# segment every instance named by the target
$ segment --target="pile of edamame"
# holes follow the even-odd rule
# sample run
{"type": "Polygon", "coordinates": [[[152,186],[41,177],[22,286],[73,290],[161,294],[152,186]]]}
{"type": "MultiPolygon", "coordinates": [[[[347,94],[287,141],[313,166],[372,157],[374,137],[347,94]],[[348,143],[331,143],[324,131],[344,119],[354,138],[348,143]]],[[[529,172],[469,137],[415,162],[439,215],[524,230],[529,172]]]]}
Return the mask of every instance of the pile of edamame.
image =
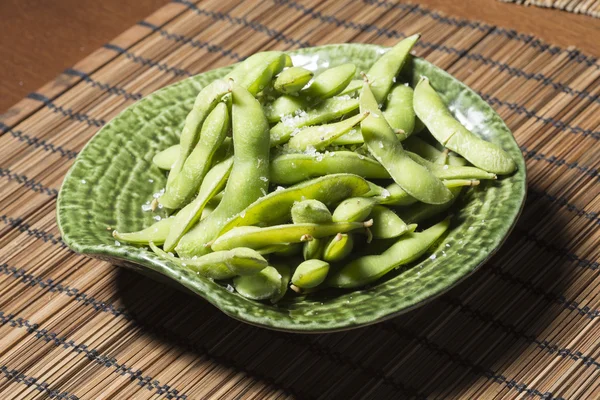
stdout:
{"type": "Polygon", "coordinates": [[[228,75],[204,87],[199,93],[181,131],[180,143],[157,154],[153,161],[158,167],[169,171],[165,191],[151,206],[169,209],[172,215],[139,232],[112,232],[118,241],[147,246],[164,259],[211,279],[222,281],[247,299],[279,301],[289,290],[305,294],[324,288],[357,288],[373,283],[391,271],[420,259],[447,232],[451,222],[447,212],[465,188],[514,172],[517,165],[505,151],[473,134],[455,119],[425,76],[414,89],[398,77],[419,34],[405,39],[382,55],[365,74],[350,63],[332,67],[315,76],[310,70],[294,65],[286,53],[274,51],[257,53],[236,66],[228,75]],[[364,79],[354,79],[359,71],[364,79]]]}

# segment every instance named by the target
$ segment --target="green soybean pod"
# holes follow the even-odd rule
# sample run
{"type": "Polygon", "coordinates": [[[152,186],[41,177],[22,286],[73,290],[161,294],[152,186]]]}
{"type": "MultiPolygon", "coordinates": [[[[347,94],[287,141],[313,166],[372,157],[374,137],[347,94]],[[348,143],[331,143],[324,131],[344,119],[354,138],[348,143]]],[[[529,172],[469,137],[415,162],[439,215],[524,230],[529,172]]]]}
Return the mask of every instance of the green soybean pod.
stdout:
{"type": "Polygon", "coordinates": [[[335,139],[331,144],[335,146],[341,146],[352,145],[363,144],[364,142],[360,128],[354,128],[349,131],[341,136],[335,139]]]}
{"type": "Polygon", "coordinates": [[[401,140],[403,140],[410,136],[414,131],[416,117],[413,107],[413,89],[409,86],[402,84],[395,84],[392,88],[387,97],[387,103],[385,108],[383,114],[390,127],[396,130],[401,130],[401,140]]]}
{"type": "Polygon", "coordinates": [[[397,211],[399,217],[409,224],[422,222],[434,217],[438,216],[451,208],[458,198],[462,190],[462,187],[456,187],[450,189],[454,197],[448,203],[432,205],[434,204],[416,203],[406,207],[398,208],[397,211]]]}
{"type": "Polygon", "coordinates": [[[187,259],[179,258],[158,248],[155,243],[150,242],[151,249],[159,256],[176,264],[179,268],[192,270],[198,274],[211,279],[220,280],[233,278],[236,275],[227,267],[226,262],[227,258],[231,253],[227,251],[225,252],[216,252],[192,259],[187,259]]]}
{"type": "Polygon", "coordinates": [[[187,116],[180,137],[180,153],[176,161],[171,167],[167,182],[167,185],[171,184],[178,174],[183,166],[185,161],[198,142],[200,134],[200,130],[205,119],[212,110],[230,90],[230,86],[225,80],[216,80],[203,88],[199,93],[196,98],[192,109],[187,116]]]}
{"type": "Polygon", "coordinates": [[[408,233],[400,237],[396,243],[380,255],[372,255],[361,257],[349,263],[329,276],[326,283],[330,286],[342,288],[354,288],[366,285],[379,279],[394,269],[414,261],[419,258],[428,251],[431,247],[449,228],[449,218],[419,233],[408,233]]]}
{"type": "Polygon", "coordinates": [[[147,245],[151,242],[154,242],[161,245],[166,239],[173,224],[173,218],[163,218],[149,227],[136,232],[126,233],[121,233],[116,230],[112,232],[113,237],[118,241],[134,244],[147,245]]]}
{"type": "Polygon", "coordinates": [[[164,206],[171,209],[176,209],[180,208],[189,202],[198,192],[200,186],[211,166],[214,154],[219,148],[223,142],[229,129],[229,113],[226,105],[222,101],[208,115],[202,127],[200,139],[196,147],[187,158],[180,172],[174,179],[167,183],[165,193],[157,200],[164,206]]]}
{"type": "Polygon", "coordinates": [[[341,96],[347,95],[352,96],[358,94],[362,87],[363,82],[362,79],[352,79],[348,84],[338,95],[341,96]]]}
{"type": "Polygon", "coordinates": [[[229,219],[240,212],[267,192],[269,171],[269,136],[268,123],[262,112],[260,103],[245,89],[237,85],[233,85],[232,96],[232,120],[234,151],[234,158],[232,170],[225,189],[223,199],[217,208],[206,218],[201,221],[181,238],[176,248],[177,253],[183,257],[199,256],[211,252],[208,244],[215,238],[229,219]]]}
{"type": "Polygon", "coordinates": [[[373,209],[378,203],[378,199],[373,197],[369,198],[365,197],[352,197],[343,201],[337,206],[332,215],[332,220],[335,222],[351,222],[364,221],[371,213],[373,209]]]}
{"type": "Polygon", "coordinates": [[[406,152],[412,160],[428,169],[432,174],[440,179],[479,179],[483,180],[488,179],[495,179],[497,178],[495,174],[475,167],[463,166],[440,165],[429,161],[411,152],[406,152]]]}
{"type": "Polygon", "coordinates": [[[224,79],[232,79],[238,85],[248,90],[254,96],[260,92],[271,83],[273,77],[281,71],[287,63],[288,56],[282,52],[274,51],[268,51],[254,54],[237,65],[224,79]]]}
{"type": "Polygon", "coordinates": [[[282,276],[274,267],[268,266],[255,275],[239,276],[233,279],[233,285],[235,289],[241,296],[254,300],[266,300],[278,295],[281,287],[282,276]]]}
{"type": "Polygon", "coordinates": [[[307,109],[309,105],[306,99],[298,96],[288,95],[282,95],[274,100],[273,102],[266,104],[263,108],[266,117],[269,123],[277,123],[284,117],[293,115],[304,109],[307,109]]]}
{"type": "Polygon", "coordinates": [[[441,151],[418,136],[411,136],[402,143],[405,150],[410,151],[429,161],[434,162],[442,155],[441,151]]]}
{"type": "Polygon", "coordinates": [[[339,122],[321,125],[307,127],[302,129],[289,139],[288,147],[293,150],[299,150],[304,151],[310,149],[323,150],[333,142],[337,138],[348,132],[367,117],[369,113],[362,113],[339,122]]]}
{"type": "Polygon", "coordinates": [[[277,263],[272,266],[279,272],[281,277],[281,281],[279,290],[277,294],[272,297],[270,301],[274,304],[281,300],[287,292],[290,281],[291,280],[292,272],[290,267],[286,265],[277,263]]]}
{"type": "Polygon", "coordinates": [[[257,249],[279,243],[299,243],[311,240],[346,232],[371,226],[373,221],[366,221],[364,222],[346,222],[322,224],[310,224],[312,223],[278,225],[267,227],[243,226],[235,228],[220,236],[213,241],[211,246],[214,251],[226,250],[238,247],[246,247],[257,249]]]}
{"type": "Polygon", "coordinates": [[[182,147],[178,144],[171,146],[166,149],[161,151],[154,156],[152,160],[155,165],[159,168],[165,170],[170,170],[173,165],[176,161],[178,157],[182,147]]]}
{"type": "Polygon", "coordinates": [[[267,260],[259,253],[255,250],[249,248],[239,247],[228,251],[227,257],[225,263],[232,273],[241,276],[253,275],[258,273],[268,266],[267,260]]]}
{"type": "Polygon", "coordinates": [[[342,260],[348,256],[352,251],[354,244],[354,242],[352,234],[346,234],[338,233],[338,234],[329,239],[325,244],[324,247],[322,259],[327,262],[337,262],[342,260]]]}
{"type": "Polygon", "coordinates": [[[371,89],[376,100],[377,104],[382,104],[386,98],[395,80],[406,61],[412,48],[421,36],[419,34],[415,34],[401,41],[380,57],[372,66],[366,74],[370,83],[371,89]]]}
{"type": "Polygon", "coordinates": [[[464,157],[475,166],[489,172],[502,175],[513,173],[516,169],[516,164],[509,154],[504,151],[500,146],[482,139],[465,128],[450,112],[441,98],[431,86],[428,79],[424,78],[419,81],[415,89],[414,100],[414,108],[416,113],[432,134],[442,145],[464,157]]]}
{"type": "Polygon", "coordinates": [[[329,269],[329,263],[321,260],[312,259],[305,261],[298,265],[291,279],[292,284],[301,289],[308,289],[315,288],[323,282],[327,276],[329,269]]]}
{"type": "Polygon", "coordinates": [[[375,160],[351,151],[336,151],[323,153],[314,154],[297,153],[285,154],[274,157],[271,161],[270,167],[271,181],[276,184],[288,185],[304,181],[313,178],[332,174],[347,173],[356,175],[370,179],[390,179],[389,174],[385,168],[375,160]]]}
{"type": "Polygon", "coordinates": [[[388,239],[398,237],[402,235],[408,231],[408,226],[395,212],[384,206],[378,205],[373,207],[370,217],[373,219],[373,225],[371,229],[371,233],[375,239],[388,239]]]}
{"type": "Polygon", "coordinates": [[[173,223],[163,247],[165,251],[172,251],[175,247],[181,238],[200,219],[205,206],[216,194],[222,190],[226,183],[232,168],[234,158],[230,158],[214,166],[207,174],[200,188],[198,195],[193,201],[182,209],[175,215],[173,223]]]}
{"type": "Polygon", "coordinates": [[[361,122],[361,130],[367,147],[376,160],[385,168],[396,183],[402,187],[406,192],[420,201],[431,204],[440,204],[448,201],[453,197],[441,180],[436,177],[425,168],[412,160],[406,153],[396,135],[385,120],[380,110],[367,82],[364,82],[360,98],[360,106],[361,112],[369,111],[370,115],[361,122]]]}
{"type": "Polygon", "coordinates": [[[271,145],[272,147],[286,143],[291,138],[292,134],[301,128],[312,125],[317,125],[337,119],[358,109],[359,105],[358,99],[348,98],[339,98],[333,97],[320,103],[314,108],[296,115],[284,118],[270,130],[271,145]]]}
{"type": "Polygon", "coordinates": [[[291,215],[293,223],[328,223],[332,222],[332,215],[331,213],[325,204],[317,200],[311,199],[295,202],[291,209],[291,215]]]}
{"type": "Polygon", "coordinates": [[[301,93],[308,98],[315,98],[326,99],[335,96],[344,90],[352,80],[354,78],[356,71],[356,66],[353,64],[344,64],[327,69],[315,77],[312,83],[305,89],[301,93]]]}
{"type": "Polygon", "coordinates": [[[221,235],[235,227],[249,225],[270,225],[285,222],[291,220],[291,209],[295,202],[310,199],[319,200],[327,206],[331,206],[349,197],[360,196],[370,191],[369,183],[357,175],[347,174],[334,174],[318,178],[281,190],[275,191],[257,200],[229,221],[221,230],[221,235]]]}
{"type": "Polygon", "coordinates": [[[313,239],[303,244],[303,248],[302,252],[304,260],[317,259],[322,259],[323,255],[324,245],[324,239],[313,239]]]}
{"type": "MultiPolygon", "coordinates": [[[[393,183],[386,188],[389,193],[385,196],[380,195],[377,197],[379,200],[379,204],[395,206],[408,206],[418,202],[415,198],[409,195],[401,188],[397,184],[393,183]]],[[[450,179],[443,181],[444,185],[452,192],[453,188],[468,186],[478,186],[481,181],[472,179],[450,179]]]]}
{"type": "Polygon", "coordinates": [[[283,70],[276,78],[273,85],[275,90],[283,94],[287,94],[296,93],[302,89],[314,76],[313,72],[301,67],[290,67],[290,68],[283,70]]]}

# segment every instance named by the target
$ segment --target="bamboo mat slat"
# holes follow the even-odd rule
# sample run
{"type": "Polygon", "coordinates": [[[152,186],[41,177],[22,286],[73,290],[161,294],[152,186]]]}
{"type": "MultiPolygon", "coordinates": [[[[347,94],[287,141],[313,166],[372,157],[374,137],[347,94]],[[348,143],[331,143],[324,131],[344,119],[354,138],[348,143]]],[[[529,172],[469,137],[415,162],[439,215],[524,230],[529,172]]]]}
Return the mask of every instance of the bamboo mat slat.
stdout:
{"type": "Polygon", "coordinates": [[[453,399],[591,399],[600,397],[600,62],[574,49],[560,49],[527,35],[486,24],[450,17],[415,5],[379,0],[352,2],[301,0],[201,1],[175,0],[24,99],[0,118],[0,399],[60,398],[65,399],[294,399],[375,399],[420,398],[453,399]],[[417,31],[424,35],[414,51],[471,86],[500,113],[512,130],[528,163],[529,197],[518,225],[500,251],[477,273],[450,293],[408,314],[368,328],[325,335],[297,335],[267,331],[233,321],[205,302],[111,265],[74,254],[62,242],[55,220],[55,201],[61,181],[79,151],[101,126],[144,95],[197,73],[236,62],[259,50],[284,50],[329,43],[354,42],[390,45],[417,31]]]}
{"type": "Polygon", "coordinates": [[[589,16],[600,18],[600,0],[499,0],[505,2],[509,2],[527,6],[531,5],[548,8],[553,8],[579,14],[591,15],[589,16]]]}

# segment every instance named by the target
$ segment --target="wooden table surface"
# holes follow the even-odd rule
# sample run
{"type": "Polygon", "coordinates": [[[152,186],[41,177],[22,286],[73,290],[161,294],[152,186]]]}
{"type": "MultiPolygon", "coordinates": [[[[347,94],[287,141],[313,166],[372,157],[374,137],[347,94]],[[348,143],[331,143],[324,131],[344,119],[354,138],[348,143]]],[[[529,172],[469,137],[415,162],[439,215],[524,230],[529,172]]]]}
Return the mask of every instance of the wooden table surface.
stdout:
{"type": "MultiPolygon", "coordinates": [[[[165,0],[124,1],[120,0],[55,0],[51,1],[31,0],[2,0],[0,4],[0,24],[2,31],[0,38],[0,112],[3,112],[30,92],[34,91],[72,65],[169,1],[165,0]]],[[[600,57],[600,19],[568,13],[563,11],[519,6],[492,0],[468,0],[458,1],[436,0],[420,0],[420,4],[424,7],[435,9],[452,16],[473,19],[534,35],[550,43],[564,47],[573,46],[592,56],[600,57]]]]}

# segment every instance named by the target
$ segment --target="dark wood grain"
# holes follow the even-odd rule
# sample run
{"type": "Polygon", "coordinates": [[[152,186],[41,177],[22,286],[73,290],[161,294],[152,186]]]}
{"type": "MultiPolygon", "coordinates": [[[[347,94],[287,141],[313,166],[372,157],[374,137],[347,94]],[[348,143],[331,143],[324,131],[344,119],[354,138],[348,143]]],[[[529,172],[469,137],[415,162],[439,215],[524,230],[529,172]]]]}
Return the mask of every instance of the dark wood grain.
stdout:
{"type": "MultiPolygon", "coordinates": [[[[30,92],[35,90],[81,59],[169,1],[165,0],[126,1],[120,0],[2,0],[0,4],[0,25],[2,29],[0,40],[0,112],[4,111],[30,92]]],[[[520,6],[491,0],[448,1],[444,0],[420,0],[422,6],[439,10],[449,15],[473,19],[535,35],[551,43],[565,47],[574,46],[593,56],[600,56],[600,19],[554,10],[520,6]]]]}

